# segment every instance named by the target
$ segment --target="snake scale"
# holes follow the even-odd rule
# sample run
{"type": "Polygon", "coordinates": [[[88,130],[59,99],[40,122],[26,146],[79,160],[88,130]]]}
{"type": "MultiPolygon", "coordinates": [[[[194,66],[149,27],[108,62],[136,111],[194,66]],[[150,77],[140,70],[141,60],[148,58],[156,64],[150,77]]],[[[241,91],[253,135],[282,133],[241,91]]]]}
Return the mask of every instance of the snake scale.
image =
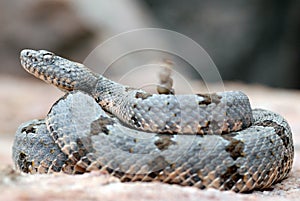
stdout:
{"type": "Polygon", "coordinates": [[[82,64],[68,60],[45,50],[22,50],[20,57],[22,66],[30,73],[67,93],[54,104],[44,120],[32,120],[22,124],[17,130],[13,147],[13,158],[16,168],[27,173],[40,173],[63,172],[71,174],[88,172],[99,169],[117,177],[122,181],[158,181],[186,186],[194,186],[201,189],[212,188],[242,192],[265,189],[287,177],[292,167],[294,155],[294,150],[291,130],[287,122],[279,115],[267,110],[257,109],[252,110],[247,96],[240,91],[223,92],[208,94],[180,95],[166,94],[150,94],[144,91],[119,84],[91,71],[82,64]]]}

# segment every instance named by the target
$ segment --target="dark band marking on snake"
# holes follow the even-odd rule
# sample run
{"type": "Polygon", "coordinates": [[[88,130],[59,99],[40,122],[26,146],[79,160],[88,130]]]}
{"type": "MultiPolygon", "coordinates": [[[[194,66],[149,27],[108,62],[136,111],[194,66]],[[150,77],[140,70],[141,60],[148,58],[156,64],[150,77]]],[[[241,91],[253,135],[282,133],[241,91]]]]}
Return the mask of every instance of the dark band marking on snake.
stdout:
{"type": "Polygon", "coordinates": [[[13,147],[13,158],[16,168],[24,172],[39,173],[63,172],[72,174],[88,172],[96,169],[100,169],[120,178],[121,181],[157,181],[188,186],[195,186],[201,188],[213,188],[243,192],[267,188],[287,177],[292,167],[294,152],[291,130],[287,122],[279,115],[272,112],[260,109],[252,110],[247,95],[237,91],[208,94],[186,95],[160,94],[150,94],[142,90],[121,85],[91,71],[82,64],[70,61],[45,50],[22,50],[21,55],[21,64],[28,72],[68,93],[53,105],[46,118],[42,120],[32,120],[21,125],[17,131],[13,147]]]}

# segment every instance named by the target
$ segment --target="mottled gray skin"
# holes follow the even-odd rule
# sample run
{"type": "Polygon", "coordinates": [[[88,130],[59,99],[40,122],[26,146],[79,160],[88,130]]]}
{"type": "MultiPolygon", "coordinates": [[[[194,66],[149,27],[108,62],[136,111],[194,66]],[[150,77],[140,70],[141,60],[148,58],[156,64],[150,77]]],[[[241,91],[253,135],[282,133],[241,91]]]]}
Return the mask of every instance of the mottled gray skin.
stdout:
{"type": "Polygon", "coordinates": [[[256,189],[268,188],[273,184],[285,178],[291,170],[294,152],[291,131],[286,121],[277,114],[263,110],[253,110],[254,121],[252,126],[239,132],[235,132],[225,135],[177,135],[149,133],[130,129],[122,124],[117,119],[106,114],[93,98],[81,92],[75,92],[67,95],[54,104],[45,120],[35,120],[22,124],[16,133],[13,149],[13,158],[16,168],[24,172],[35,173],[48,173],[61,171],[72,174],[86,172],[99,169],[103,170],[119,178],[123,181],[158,181],[189,186],[195,186],[201,188],[216,188],[222,190],[232,190],[238,192],[247,192],[256,189]]]}
{"type": "Polygon", "coordinates": [[[244,192],[260,189],[268,188],[273,184],[287,177],[292,167],[294,152],[292,136],[288,123],[279,115],[265,110],[251,110],[248,98],[240,92],[227,92],[209,95],[184,95],[180,96],[166,95],[150,95],[140,90],[130,89],[91,72],[83,65],[66,60],[45,51],[24,50],[21,54],[21,60],[23,67],[36,76],[67,91],[76,90],[67,94],[55,103],[44,120],[35,120],[22,124],[17,131],[13,147],[13,158],[16,168],[24,172],[35,173],[46,173],[62,171],[68,173],[82,173],[97,169],[101,169],[119,178],[123,181],[159,181],[202,188],[216,188],[222,190],[232,190],[238,192],[244,192]],[[174,121],[171,127],[168,122],[173,120],[170,115],[179,106],[174,103],[180,99],[181,113],[189,114],[191,118],[180,122],[174,121]],[[150,112],[146,106],[161,108],[167,107],[158,100],[168,100],[169,104],[176,105],[169,108],[165,114],[160,114],[159,118],[150,112]],[[188,102],[196,100],[194,105],[199,108],[193,114],[188,102]],[[133,114],[138,117],[134,122],[130,122],[125,116],[133,114]],[[196,126],[206,121],[211,123],[205,125],[196,126]],[[163,119],[161,123],[155,119],[163,119]],[[197,103],[199,96],[201,104],[197,103]],[[202,113],[197,113],[200,107],[202,113]],[[166,134],[159,134],[155,132],[161,132],[166,134]],[[136,122],[142,125],[136,126],[136,122]],[[136,127],[140,130],[131,129],[136,127]],[[236,132],[231,130],[241,130],[236,132]],[[179,131],[180,135],[175,135],[179,131]],[[199,135],[189,135],[192,133],[199,135]]]}
{"type": "Polygon", "coordinates": [[[193,134],[216,133],[227,133],[248,127],[252,121],[252,114],[250,104],[247,96],[241,92],[237,91],[212,94],[184,95],[178,95],[150,94],[142,90],[132,88],[119,84],[91,71],[83,65],[58,56],[53,53],[43,50],[38,51],[32,50],[23,50],[20,57],[22,66],[30,73],[43,80],[56,86],[63,91],[81,90],[87,93],[94,97],[99,104],[107,111],[118,117],[121,121],[127,125],[140,130],[159,133],[189,133],[193,134]]]}

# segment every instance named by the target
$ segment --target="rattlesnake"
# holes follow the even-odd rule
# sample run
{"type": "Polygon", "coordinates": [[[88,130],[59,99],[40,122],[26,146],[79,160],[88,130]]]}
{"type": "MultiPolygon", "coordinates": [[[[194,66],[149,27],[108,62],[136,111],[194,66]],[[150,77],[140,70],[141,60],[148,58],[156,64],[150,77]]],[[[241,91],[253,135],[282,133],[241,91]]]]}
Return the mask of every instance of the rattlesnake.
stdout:
{"type": "Polygon", "coordinates": [[[270,111],[259,109],[252,110],[248,98],[244,93],[236,91],[207,94],[181,95],[150,94],[142,90],[121,85],[93,72],[82,64],[68,60],[44,50],[23,50],[20,57],[22,66],[30,73],[43,80],[56,86],[67,93],[53,105],[46,118],[42,120],[32,120],[21,125],[17,130],[13,148],[13,158],[16,168],[24,172],[37,173],[46,173],[62,171],[68,173],[81,173],[100,169],[120,178],[121,181],[159,181],[202,188],[213,188],[243,192],[267,188],[273,184],[287,177],[292,167],[294,152],[291,130],[288,124],[281,116],[270,111]]]}

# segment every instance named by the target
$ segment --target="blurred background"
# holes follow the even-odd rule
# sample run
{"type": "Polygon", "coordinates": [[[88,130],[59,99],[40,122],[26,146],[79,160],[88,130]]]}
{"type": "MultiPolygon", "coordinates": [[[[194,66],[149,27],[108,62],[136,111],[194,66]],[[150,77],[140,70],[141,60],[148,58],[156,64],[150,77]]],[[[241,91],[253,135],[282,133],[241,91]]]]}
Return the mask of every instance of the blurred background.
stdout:
{"type": "Polygon", "coordinates": [[[291,88],[300,88],[300,11],[300,1],[296,0],[277,1],[267,0],[255,0],[251,1],[231,0],[224,1],[218,0],[188,0],[184,1],[166,0],[117,0],[111,1],[99,0],[0,0],[0,73],[4,76],[30,76],[21,67],[18,59],[20,50],[24,48],[46,49],[80,62],[84,60],[90,52],[105,40],[117,34],[137,28],[154,27],[168,29],[184,34],[194,40],[204,48],[212,58],[224,80],[239,81],[247,83],[258,83],[274,87],[291,88]]]}

